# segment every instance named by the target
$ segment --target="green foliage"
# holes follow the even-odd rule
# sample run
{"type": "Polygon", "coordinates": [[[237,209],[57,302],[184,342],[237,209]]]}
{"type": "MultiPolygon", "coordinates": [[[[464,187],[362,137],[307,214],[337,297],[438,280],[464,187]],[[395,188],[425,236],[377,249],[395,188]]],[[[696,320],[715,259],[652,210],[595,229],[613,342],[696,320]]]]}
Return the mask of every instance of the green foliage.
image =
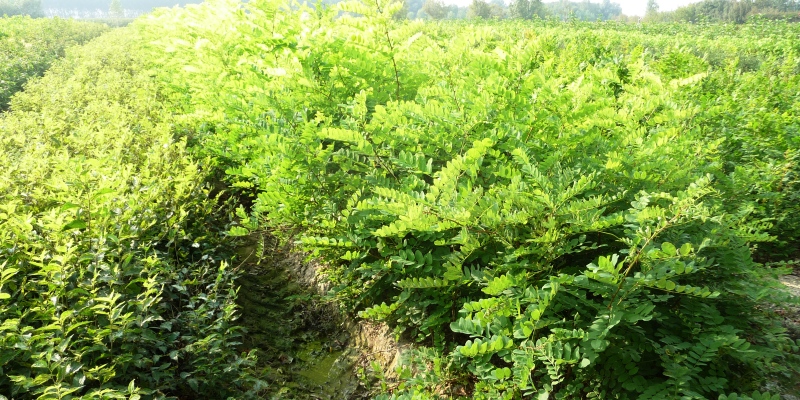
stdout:
{"type": "MultiPolygon", "coordinates": [[[[562,1],[541,3],[544,12],[561,20],[568,20],[575,19],[583,21],[606,21],[622,17],[622,8],[619,3],[606,0],[602,2],[569,1],[565,0],[560,0],[562,1]]],[[[535,5],[537,1],[532,1],[531,4],[535,5]]],[[[514,4],[516,3],[512,3],[512,9],[514,4]]]]}
{"type": "Polygon", "coordinates": [[[751,220],[755,223],[771,224],[770,233],[776,237],[776,242],[763,245],[758,254],[762,259],[773,260],[783,259],[798,255],[797,241],[800,237],[800,205],[798,195],[800,191],[800,168],[797,148],[800,143],[800,125],[796,122],[800,108],[800,96],[797,91],[800,81],[794,67],[798,61],[797,56],[790,53],[776,53],[756,70],[741,68],[742,59],[728,64],[725,69],[714,74],[700,87],[688,93],[689,97],[708,104],[696,117],[710,140],[721,140],[721,155],[725,176],[721,181],[727,193],[741,200],[728,204],[728,212],[751,220]],[[729,79],[736,79],[734,85],[729,79]]]}
{"type": "Polygon", "coordinates": [[[434,396],[468,385],[474,398],[714,398],[720,394],[756,390],[765,380],[797,373],[797,345],[762,305],[784,299],[778,283],[751,258],[756,244],[773,240],[767,233],[794,233],[799,225],[789,201],[796,192],[778,188],[777,182],[794,182],[795,144],[797,112],[794,31],[767,24],[771,45],[755,36],[756,26],[735,32],[730,38],[709,39],[720,32],[695,33],[685,26],[634,28],[616,24],[560,26],[548,21],[532,30],[518,23],[475,25],[466,30],[460,25],[398,23],[392,18],[401,4],[344,2],[330,10],[288,6],[280,1],[262,0],[242,5],[221,1],[192,9],[160,13],[147,24],[168,54],[161,79],[179,96],[191,99],[190,118],[205,121],[193,148],[226,172],[230,186],[255,200],[247,217],[288,236],[299,233],[298,243],[330,264],[326,272],[339,302],[366,318],[383,320],[424,347],[406,365],[398,398],[434,396]],[[768,135],[735,129],[779,115],[768,135]],[[743,69],[740,54],[755,57],[760,63],[743,69]],[[763,104],[778,90],[780,106],[763,104]],[[757,121],[744,107],[761,107],[757,121]],[[716,53],[739,61],[715,60],[716,53]]]}
{"type": "Polygon", "coordinates": [[[720,395],[718,400],[778,400],[782,397],[779,395],[771,395],[768,393],[763,393],[756,391],[749,395],[738,395],[737,393],[733,393],[727,396],[725,395],[720,395]]]}
{"type": "Polygon", "coordinates": [[[657,18],[661,20],[684,21],[693,23],[706,21],[737,23],[742,23],[760,18],[783,19],[798,21],[798,11],[800,11],[800,3],[795,0],[746,0],[742,1],[726,0],[705,0],[684,6],[670,12],[661,13],[657,18]]]}
{"type": "MultiPolygon", "coordinates": [[[[11,96],[16,92],[22,89],[24,84],[30,79],[42,75],[55,60],[64,56],[68,47],[81,44],[107,31],[108,27],[99,24],[59,19],[32,19],[28,17],[14,17],[12,18],[0,18],[0,111],[5,111],[9,106],[11,96]]],[[[4,13],[0,7],[0,16],[4,13]]]]}
{"type": "Polygon", "coordinates": [[[225,226],[219,226],[217,203],[204,186],[205,171],[187,155],[186,140],[176,135],[171,109],[139,48],[142,38],[131,28],[111,33],[74,52],[58,63],[41,79],[28,82],[27,89],[13,98],[13,110],[0,116],[0,198],[0,332],[0,393],[16,398],[150,399],[184,397],[218,399],[230,396],[241,398],[261,385],[250,374],[255,355],[237,353],[242,330],[237,326],[235,272],[223,259],[225,226]]]}
{"type": "Polygon", "coordinates": [[[490,19],[492,16],[492,9],[491,5],[487,2],[483,0],[473,0],[469,7],[469,15],[471,18],[475,18],[490,19]]]}
{"type": "Polygon", "coordinates": [[[535,16],[539,17],[543,17],[545,13],[541,0],[516,0],[511,3],[509,7],[512,17],[530,20],[535,16]]]}
{"type": "Polygon", "coordinates": [[[444,3],[440,0],[426,0],[423,4],[421,9],[431,18],[435,20],[444,19],[447,15],[447,8],[444,3]]]}

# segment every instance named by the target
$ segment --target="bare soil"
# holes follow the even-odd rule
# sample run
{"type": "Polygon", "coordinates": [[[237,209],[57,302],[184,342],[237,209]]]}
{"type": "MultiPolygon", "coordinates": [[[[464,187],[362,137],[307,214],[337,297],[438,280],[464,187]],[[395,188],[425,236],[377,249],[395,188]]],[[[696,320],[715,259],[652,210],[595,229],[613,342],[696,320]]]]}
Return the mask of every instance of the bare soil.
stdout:
{"type": "Polygon", "coordinates": [[[408,347],[398,343],[387,325],[355,319],[341,312],[332,301],[324,299],[324,295],[330,288],[323,278],[324,266],[313,260],[290,244],[282,244],[274,237],[264,234],[252,234],[238,250],[239,266],[245,272],[240,280],[239,302],[242,312],[242,322],[247,329],[242,349],[256,348],[260,350],[260,364],[270,372],[268,379],[274,388],[280,388],[277,393],[270,393],[272,398],[290,398],[300,400],[350,400],[368,398],[377,376],[388,382],[396,378],[393,373],[402,353],[408,347]]]}

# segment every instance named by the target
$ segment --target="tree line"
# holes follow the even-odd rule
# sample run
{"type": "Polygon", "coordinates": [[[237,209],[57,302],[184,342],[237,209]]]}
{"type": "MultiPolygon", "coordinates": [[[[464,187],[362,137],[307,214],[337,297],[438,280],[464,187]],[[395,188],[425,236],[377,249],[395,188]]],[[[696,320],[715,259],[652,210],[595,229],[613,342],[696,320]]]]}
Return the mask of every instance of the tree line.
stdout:
{"type": "MultiPolygon", "coordinates": [[[[583,21],[610,20],[642,20],[638,17],[624,16],[620,5],[610,0],[599,2],[561,0],[545,3],[540,0],[512,0],[509,5],[502,0],[475,0],[467,7],[445,4],[444,0],[404,0],[402,10],[395,15],[399,19],[513,19],[554,18],[562,20],[574,19],[583,21]]],[[[653,22],[721,22],[744,23],[749,18],[756,15],[770,19],[786,19],[800,22],[800,0],[704,0],[667,12],[661,12],[657,0],[649,0],[644,21],[653,22]]],[[[45,16],[44,10],[108,11],[111,17],[123,15],[122,10],[150,11],[154,8],[199,3],[203,0],[176,1],[171,0],[0,0],[0,15],[29,15],[33,17],[45,16]]],[[[339,0],[326,0],[329,5],[339,0]]]]}
{"type": "MultiPolygon", "coordinates": [[[[112,0],[41,0],[42,8],[72,9],[89,10],[104,9],[108,9],[112,0]]],[[[195,4],[199,4],[203,0],[119,0],[122,6],[126,9],[149,10],[160,7],[172,7],[176,5],[195,4]]]]}
{"type": "Polygon", "coordinates": [[[100,10],[108,12],[111,17],[117,17],[123,15],[123,10],[133,10],[141,12],[150,12],[153,8],[164,7],[171,7],[176,5],[197,4],[202,2],[202,0],[190,0],[186,1],[170,0],[0,0],[0,16],[28,15],[35,18],[48,15],[45,10],[95,11],[100,10]]]}
{"type": "Polygon", "coordinates": [[[800,22],[800,0],[705,0],[682,7],[670,12],[660,12],[656,0],[649,0],[645,19],[649,21],[674,22],[682,21],[695,23],[700,22],[718,22],[745,23],[750,17],[757,16],[770,19],[785,19],[796,22],[800,22]]]}
{"type": "Polygon", "coordinates": [[[561,0],[553,2],[544,3],[540,0],[513,0],[508,6],[501,0],[473,0],[468,8],[444,4],[443,0],[406,0],[403,15],[409,19],[461,19],[468,18],[501,19],[511,18],[515,19],[552,18],[563,20],[575,19],[584,21],[611,20],[659,22],[687,22],[696,23],[701,21],[743,23],[749,18],[755,16],[771,19],[785,19],[800,23],[800,0],[705,0],[685,6],[669,12],[661,12],[657,0],[648,0],[645,18],[623,15],[621,6],[609,0],[598,2],[561,0]]]}
{"type": "Polygon", "coordinates": [[[462,7],[446,4],[441,0],[406,0],[402,11],[398,13],[398,17],[409,19],[472,19],[476,18],[487,19],[520,19],[529,20],[535,18],[543,18],[553,17],[564,20],[573,19],[588,21],[617,19],[622,17],[622,9],[619,4],[606,0],[600,3],[596,3],[585,1],[574,1],[562,0],[555,2],[544,3],[540,0],[514,0],[508,5],[502,0],[475,0],[467,7],[462,7]]]}
{"type": "MultiPolygon", "coordinates": [[[[622,9],[619,4],[606,0],[600,3],[562,0],[545,4],[540,0],[514,0],[508,5],[502,0],[475,0],[467,7],[446,4],[441,0],[404,0],[402,9],[396,16],[400,19],[505,19],[526,19],[554,17],[562,20],[573,19],[588,21],[618,19],[622,17],[622,9]]],[[[167,7],[197,3],[202,0],[177,1],[171,0],[0,0],[0,15],[29,15],[33,17],[41,17],[45,15],[44,10],[108,11],[110,16],[123,15],[122,10],[135,10],[147,12],[157,7],[167,7]]],[[[331,4],[339,2],[335,0],[325,2],[331,4]]]]}
{"type": "Polygon", "coordinates": [[[19,15],[29,15],[32,17],[43,17],[44,15],[40,0],[0,0],[0,18],[4,15],[10,16],[19,15]]]}

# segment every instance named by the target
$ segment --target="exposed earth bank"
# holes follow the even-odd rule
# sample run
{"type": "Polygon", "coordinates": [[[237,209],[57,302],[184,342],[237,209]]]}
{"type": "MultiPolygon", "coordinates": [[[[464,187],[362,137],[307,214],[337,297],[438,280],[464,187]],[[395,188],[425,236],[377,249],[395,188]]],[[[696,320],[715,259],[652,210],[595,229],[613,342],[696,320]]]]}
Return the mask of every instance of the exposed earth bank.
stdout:
{"type": "Polygon", "coordinates": [[[323,295],[329,288],[320,277],[321,264],[306,260],[307,256],[292,246],[279,244],[278,240],[271,236],[251,235],[238,252],[240,268],[245,272],[239,280],[240,289],[238,300],[242,314],[241,322],[247,329],[242,350],[261,349],[259,363],[270,380],[269,394],[274,398],[305,399],[350,399],[371,398],[371,387],[379,384],[376,377],[380,376],[384,383],[390,381],[405,346],[398,344],[389,328],[385,325],[349,318],[345,315],[329,300],[324,299],[323,295]]]}

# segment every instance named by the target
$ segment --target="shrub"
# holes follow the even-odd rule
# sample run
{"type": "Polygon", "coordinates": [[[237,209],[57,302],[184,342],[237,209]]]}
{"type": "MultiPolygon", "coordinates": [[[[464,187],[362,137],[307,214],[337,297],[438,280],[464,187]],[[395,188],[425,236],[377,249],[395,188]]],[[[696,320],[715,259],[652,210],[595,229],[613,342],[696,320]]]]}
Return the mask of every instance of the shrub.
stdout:
{"type": "Polygon", "coordinates": [[[169,107],[138,48],[135,29],[115,31],[70,54],[41,79],[30,82],[26,91],[14,97],[14,110],[0,117],[0,148],[5,156],[0,161],[0,196],[4,199],[0,215],[0,392],[16,398],[227,398],[241,398],[261,384],[249,374],[255,355],[237,353],[241,329],[236,325],[235,272],[224,260],[225,252],[216,200],[209,197],[203,169],[187,155],[185,139],[177,137],[169,107]]]}
{"type": "MultiPolygon", "coordinates": [[[[792,195],[772,188],[784,172],[737,156],[734,144],[757,147],[752,135],[729,136],[702,123],[722,121],[705,108],[717,101],[727,104],[740,98],[720,88],[717,98],[704,96],[719,78],[741,73],[766,77],[770,68],[794,66],[790,58],[769,58],[794,51],[793,33],[771,31],[775,40],[767,46],[745,30],[729,40],[693,36],[686,26],[664,26],[662,32],[639,33],[624,25],[618,29],[488,23],[464,29],[461,25],[397,23],[391,19],[399,4],[343,2],[331,10],[290,7],[281,1],[262,0],[243,5],[223,2],[153,16],[148,29],[168,53],[161,78],[181,97],[191,98],[190,116],[205,123],[192,148],[226,171],[231,187],[254,198],[250,217],[288,237],[299,232],[299,243],[329,264],[326,273],[337,299],[364,318],[384,320],[425,348],[413,363],[417,377],[409,369],[397,395],[437,397],[464,387],[476,398],[518,398],[535,394],[543,398],[704,398],[735,391],[754,390],[767,380],[797,373],[797,345],[762,304],[786,300],[770,272],[752,260],[752,248],[771,239],[761,211],[751,212],[769,198],[783,203],[792,195]],[[700,55],[720,48],[760,56],[761,62],[744,69],[735,64],[720,72],[700,55]],[[752,176],[739,181],[729,168],[731,163],[752,176]],[[738,196],[758,179],[765,186],[738,196]]],[[[790,101],[781,105],[787,117],[775,123],[791,131],[796,109],[790,101]]],[[[782,154],[787,143],[780,138],[759,151],[782,154]]],[[[779,228],[791,232],[798,227],[792,218],[779,228]]],[[[787,76],[786,96],[797,89],[787,76]]],[[[245,226],[231,232],[246,235],[245,226]]]]}
{"type": "Polygon", "coordinates": [[[15,17],[11,18],[0,18],[0,111],[4,111],[9,107],[11,95],[22,89],[24,85],[29,79],[43,75],[55,60],[64,56],[68,47],[84,43],[108,30],[107,26],[91,23],[59,19],[32,19],[28,17],[15,17]]]}

